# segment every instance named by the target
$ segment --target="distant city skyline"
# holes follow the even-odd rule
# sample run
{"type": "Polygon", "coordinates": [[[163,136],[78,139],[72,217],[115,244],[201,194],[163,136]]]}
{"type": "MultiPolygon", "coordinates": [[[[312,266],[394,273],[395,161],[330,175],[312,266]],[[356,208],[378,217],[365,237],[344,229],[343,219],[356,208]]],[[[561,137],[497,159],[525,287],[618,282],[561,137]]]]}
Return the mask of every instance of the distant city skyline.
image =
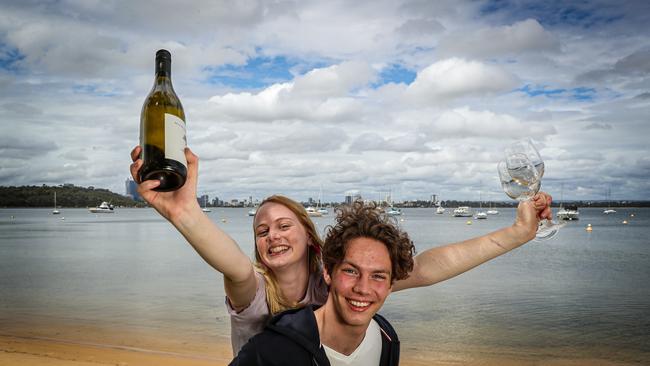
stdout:
{"type": "Polygon", "coordinates": [[[446,1],[390,0],[270,2],[266,1],[209,2],[197,0],[155,3],[119,0],[98,3],[61,0],[35,2],[14,0],[0,3],[0,182],[1,186],[76,184],[124,192],[132,148],[138,144],[141,106],[153,83],[154,53],[162,47],[172,52],[172,80],[186,112],[188,145],[200,158],[197,195],[262,198],[277,193],[302,201],[315,196],[331,202],[350,193],[376,199],[390,191],[396,202],[438,195],[440,200],[507,200],[498,181],[496,167],[505,146],[518,139],[533,138],[547,164],[541,188],[560,200],[604,200],[611,190],[611,200],[642,200],[650,198],[650,42],[650,1],[446,1]]]}

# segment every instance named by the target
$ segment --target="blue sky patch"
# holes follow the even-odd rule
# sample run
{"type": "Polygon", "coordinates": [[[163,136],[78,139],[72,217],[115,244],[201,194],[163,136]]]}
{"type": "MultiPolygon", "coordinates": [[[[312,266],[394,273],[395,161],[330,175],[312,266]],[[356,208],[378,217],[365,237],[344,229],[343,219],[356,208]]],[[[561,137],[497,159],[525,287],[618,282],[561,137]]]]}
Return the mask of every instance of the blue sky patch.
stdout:
{"type": "Polygon", "coordinates": [[[408,84],[412,83],[415,79],[417,74],[412,70],[407,69],[402,66],[397,64],[394,64],[390,66],[385,68],[381,72],[379,76],[381,80],[374,86],[377,86],[389,83],[401,83],[408,84]]]}
{"type": "Polygon", "coordinates": [[[115,96],[120,94],[116,92],[106,91],[99,90],[96,85],[88,84],[77,84],[72,86],[73,93],[78,94],[89,94],[102,97],[110,97],[115,96]]]}
{"type": "Polygon", "coordinates": [[[19,50],[16,48],[4,43],[0,43],[0,69],[11,71],[17,71],[18,67],[18,63],[26,57],[21,54],[19,50]]]}
{"type": "Polygon", "coordinates": [[[572,26],[586,28],[607,24],[623,19],[620,8],[613,3],[609,6],[604,6],[601,4],[585,2],[569,3],[559,1],[529,2],[523,2],[507,0],[490,0],[480,7],[480,11],[482,15],[503,15],[515,21],[520,21],[531,18],[535,19],[544,26],[572,26]]]}
{"type": "Polygon", "coordinates": [[[310,70],[316,67],[323,67],[328,65],[321,63],[312,64],[290,59],[283,56],[275,56],[271,57],[263,56],[249,58],[245,65],[226,65],[215,67],[205,67],[204,71],[209,75],[206,80],[208,83],[224,85],[237,89],[257,89],[266,87],[275,83],[285,82],[294,79],[295,73],[301,74],[310,70]]]}
{"type": "Polygon", "coordinates": [[[551,89],[544,86],[532,86],[528,84],[516,90],[526,94],[531,97],[544,96],[550,98],[568,98],[580,101],[593,101],[596,96],[597,92],[594,88],[578,87],[569,89],[561,88],[551,89]]]}

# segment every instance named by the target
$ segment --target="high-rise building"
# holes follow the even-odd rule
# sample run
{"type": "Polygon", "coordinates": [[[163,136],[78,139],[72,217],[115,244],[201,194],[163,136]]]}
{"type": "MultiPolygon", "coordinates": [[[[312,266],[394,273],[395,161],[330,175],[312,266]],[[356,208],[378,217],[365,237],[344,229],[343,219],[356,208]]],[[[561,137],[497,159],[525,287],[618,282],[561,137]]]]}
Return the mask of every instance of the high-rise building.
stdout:
{"type": "Polygon", "coordinates": [[[136,201],[140,201],[144,200],[142,198],[137,191],[137,184],[133,179],[129,178],[125,181],[125,195],[131,198],[136,201]]]}
{"type": "Polygon", "coordinates": [[[345,204],[350,205],[352,204],[353,200],[353,199],[352,195],[346,195],[345,198],[345,204]]]}
{"type": "Polygon", "coordinates": [[[199,197],[197,197],[197,201],[199,204],[199,205],[203,207],[208,206],[209,200],[209,195],[205,194],[206,195],[202,195],[199,197]]]}

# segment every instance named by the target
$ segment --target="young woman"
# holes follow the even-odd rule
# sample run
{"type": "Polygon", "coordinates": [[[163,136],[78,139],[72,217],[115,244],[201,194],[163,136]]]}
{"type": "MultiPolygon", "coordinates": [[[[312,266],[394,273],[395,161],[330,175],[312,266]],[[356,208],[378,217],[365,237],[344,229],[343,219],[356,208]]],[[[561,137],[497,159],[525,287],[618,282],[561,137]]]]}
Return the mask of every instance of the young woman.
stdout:
{"type": "MultiPolygon", "coordinates": [[[[133,163],[130,168],[132,176],[138,183],[138,193],[180,232],[207,263],[224,275],[224,286],[227,297],[226,302],[231,318],[231,339],[235,356],[248,339],[262,330],[269,317],[283,310],[310,304],[323,304],[327,297],[327,288],[322,277],[320,252],[323,244],[305,209],[299,203],[282,196],[273,196],[266,199],[258,208],[253,225],[256,248],[254,264],[241,250],[235,241],[204,214],[196,199],[196,190],[198,174],[198,158],[187,147],[185,151],[188,165],[187,180],[181,189],[171,192],[157,192],[152,190],[160,183],[156,181],[139,182],[138,171],[142,165],[139,145],[131,153],[133,163]]],[[[513,225],[476,238],[427,250],[416,256],[413,270],[407,278],[396,282],[393,286],[393,291],[431,285],[455,276],[524,244],[534,238],[539,220],[551,217],[551,196],[541,192],[533,200],[519,204],[515,221],[513,225]]]]}

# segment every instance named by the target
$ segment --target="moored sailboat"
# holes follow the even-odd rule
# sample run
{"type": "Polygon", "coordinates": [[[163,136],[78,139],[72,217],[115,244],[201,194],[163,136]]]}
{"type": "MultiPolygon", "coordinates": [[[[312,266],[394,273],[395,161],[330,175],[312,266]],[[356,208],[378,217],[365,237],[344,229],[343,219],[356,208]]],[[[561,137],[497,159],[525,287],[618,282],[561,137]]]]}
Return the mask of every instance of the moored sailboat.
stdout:
{"type": "Polygon", "coordinates": [[[57,215],[55,214],[60,214],[60,212],[57,208],[56,194],[56,190],[54,193],[54,208],[52,212],[52,214],[57,215]]]}

